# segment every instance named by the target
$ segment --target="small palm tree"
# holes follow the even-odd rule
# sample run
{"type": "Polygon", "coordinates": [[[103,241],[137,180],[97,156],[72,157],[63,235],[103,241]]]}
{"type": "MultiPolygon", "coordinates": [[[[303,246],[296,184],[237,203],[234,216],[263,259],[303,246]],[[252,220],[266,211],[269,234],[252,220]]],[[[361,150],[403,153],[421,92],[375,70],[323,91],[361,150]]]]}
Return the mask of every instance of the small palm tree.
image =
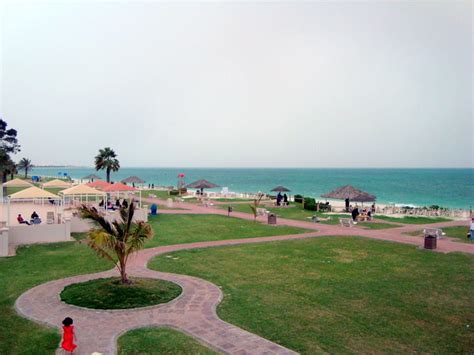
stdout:
{"type": "Polygon", "coordinates": [[[135,209],[135,204],[131,201],[128,207],[120,209],[120,218],[110,221],[94,207],[90,207],[83,205],[80,210],[82,218],[90,220],[95,224],[95,228],[90,231],[88,237],[88,245],[100,256],[112,262],[120,272],[122,284],[129,284],[130,282],[127,277],[126,270],[127,261],[131,255],[139,250],[143,249],[145,241],[153,237],[153,231],[151,227],[147,222],[141,221],[133,221],[135,209]]]}
{"type": "Polygon", "coordinates": [[[32,169],[34,166],[29,158],[22,158],[18,164],[18,170],[24,170],[25,174],[25,180],[28,176],[28,171],[32,169]]]}
{"type": "Polygon", "coordinates": [[[258,197],[254,199],[252,204],[249,204],[250,207],[254,215],[254,221],[256,221],[257,217],[257,209],[259,208],[261,201],[264,196],[265,195],[261,193],[256,196],[258,197]]]}
{"type": "Polygon", "coordinates": [[[115,153],[111,148],[107,147],[103,149],[99,149],[99,154],[95,158],[95,166],[96,170],[106,170],[106,178],[107,182],[110,182],[110,175],[111,171],[117,172],[120,168],[120,164],[115,153]]]}

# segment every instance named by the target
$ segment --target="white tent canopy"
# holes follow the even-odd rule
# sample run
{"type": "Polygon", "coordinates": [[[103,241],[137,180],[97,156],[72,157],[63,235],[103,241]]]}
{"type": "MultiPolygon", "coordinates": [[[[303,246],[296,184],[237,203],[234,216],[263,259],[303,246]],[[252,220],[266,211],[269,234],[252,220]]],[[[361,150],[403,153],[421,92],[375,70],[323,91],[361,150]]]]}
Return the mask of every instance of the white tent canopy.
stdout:
{"type": "Polygon", "coordinates": [[[45,190],[39,188],[35,186],[30,187],[15,193],[9,195],[9,199],[12,200],[26,200],[47,199],[57,199],[57,200],[61,199],[60,197],[52,193],[45,190]]]}
{"type": "Polygon", "coordinates": [[[22,179],[15,178],[15,179],[9,181],[3,184],[4,187],[29,187],[34,185],[22,179]]]}
{"type": "Polygon", "coordinates": [[[60,190],[59,194],[65,196],[87,196],[85,195],[102,196],[106,194],[103,192],[88,186],[85,184],[80,184],[82,185],[77,185],[61,191],[60,190]]]}

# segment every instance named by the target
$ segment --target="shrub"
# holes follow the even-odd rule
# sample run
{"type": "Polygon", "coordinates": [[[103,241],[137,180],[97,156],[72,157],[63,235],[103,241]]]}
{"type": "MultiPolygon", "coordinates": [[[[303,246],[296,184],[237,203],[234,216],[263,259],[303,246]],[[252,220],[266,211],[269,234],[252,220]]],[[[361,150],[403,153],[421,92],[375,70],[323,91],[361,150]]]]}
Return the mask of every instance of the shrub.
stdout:
{"type": "Polygon", "coordinates": [[[176,195],[179,195],[179,190],[170,190],[169,193],[169,195],[174,195],[172,196],[176,195]]]}
{"type": "Polygon", "coordinates": [[[302,203],[303,201],[303,196],[301,195],[298,194],[294,195],[294,202],[297,203],[302,203]]]}
{"type": "Polygon", "coordinates": [[[316,204],[316,202],[314,198],[306,197],[304,199],[304,209],[314,211],[317,209],[316,204]]]}

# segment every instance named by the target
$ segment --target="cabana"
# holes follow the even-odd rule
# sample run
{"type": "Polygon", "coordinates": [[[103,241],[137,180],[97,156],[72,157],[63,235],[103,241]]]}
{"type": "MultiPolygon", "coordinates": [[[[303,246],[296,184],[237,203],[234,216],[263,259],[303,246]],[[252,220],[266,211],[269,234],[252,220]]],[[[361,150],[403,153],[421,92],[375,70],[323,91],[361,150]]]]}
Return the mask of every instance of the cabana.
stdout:
{"type": "Polygon", "coordinates": [[[187,188],[194,188],[200,190],[200,195],[203,195],[203,190],[206,189],[210,189],[218,187],[221,187],[218,185],[213,183],[206,180],[202,179],[189,184],[184,187],[187,188]]]}
{"type": "Polygon", "coordinates": [[[112,185],[111,184],[105,181],[101,180],[95,180],[97,181],[90,182],[86,184],[88,186],[93,188],[102,189],[110,185],[112,185]]]}
{"type": "Polygon", "coordinates": [[[364,203],[365,202],[373,202],[376,200],[376,196],[370,194],[366,192],[360,190],[354,187],[349,185],[345,185],[335,190],[321,196],[321,197],[333,199],[346,200],[346,211],[349,207],[350,201],[360,202],[364,203]]]}
{"type": "Polygon", "coordinates": [[[65,189],[70,187],[71,185],[71,184],[62,180],[56,179],[44,183],[42,186],[44,188],[63,188],[65,189]]]}
{"type": "Polygon", "coordinates": [[[72,199],[79,197],[81,201],[82,201],[85,196],[86,204],[89,200],[89,197],[95,197],[96,202],[99,196],[100,197],[104,197],[105,193],[91,187],[86,184],[80,184],[82,185],[77,185],[67,189],[60,191],[59,193],[63,198],[63,202],[66,197],[74,198],[72,199]]]}
{"type": "Polygon", "coordinates": [[[89,180],[90,182],[94,182],[92,181],[100,179],[100,177],[94,174],[91,174],[86,176],[80,179],[83,180],[89,180]]]}
{"type": "Polygon", "coordinates": [[[62,198],[52,193],[34,186],[30,187],[15,193],[8,196],[7,219],[7,225],[9,225],[10,217],[10,204],[13,200],[13,202],[23,202],[32,201],[33,203],[37,201],[41,201],[41,205],[44,206],[44,201],[46,200],[49,202],[53,201],[55,206],[55,211],[57,214],[57,208],[61,199],[62,198]]]}
{"type": "Polygon", "coordinates": [[[140,208],[142,204],[141,197],[141,190],[126,185],[122,183],[113,183],[115,184],[110,184],[101,190],[107,193],[114,194],[119,198],[120,198],[120,194],[122,193],[127,196],[128,196],[129,193],[139,192],[139,206],[140,208]]]}
{"type": "MultiPolygon", "coordinates": [[[[25,188],[29,187],[34,186],[34,185],[26,181],[21,179],[16,178],[4,183],[3,182],[3,187],[6,188],[10,187],[21,188],[21,187],[25,188]]],[[[1,188],[0,191],[0,202],[3,203],[4,201],[3,196],[3,188],[1,188]]]]}

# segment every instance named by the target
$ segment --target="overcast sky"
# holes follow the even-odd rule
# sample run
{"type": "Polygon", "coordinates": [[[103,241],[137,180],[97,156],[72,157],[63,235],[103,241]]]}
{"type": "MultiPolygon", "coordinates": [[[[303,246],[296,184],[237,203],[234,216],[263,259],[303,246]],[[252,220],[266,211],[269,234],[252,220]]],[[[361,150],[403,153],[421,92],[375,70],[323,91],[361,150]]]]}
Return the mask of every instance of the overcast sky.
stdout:
{"type": "Polygon", "coordinates": [[[38,164],[58,164],[91,165],[98,148],[109,146],[116,151],[123,166],[214,167],[473,167],[472,66],[472,6],[470,1],[442,1],[254,2],[186,3],[142,1],[25,2],[16,0],[2,3],[2,64],[0,116],[19,131],[22,150],[17,159],[26,156],[38,164]]]}

